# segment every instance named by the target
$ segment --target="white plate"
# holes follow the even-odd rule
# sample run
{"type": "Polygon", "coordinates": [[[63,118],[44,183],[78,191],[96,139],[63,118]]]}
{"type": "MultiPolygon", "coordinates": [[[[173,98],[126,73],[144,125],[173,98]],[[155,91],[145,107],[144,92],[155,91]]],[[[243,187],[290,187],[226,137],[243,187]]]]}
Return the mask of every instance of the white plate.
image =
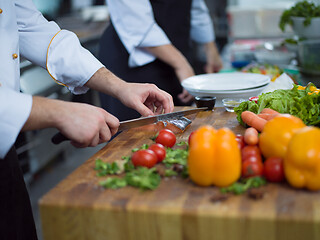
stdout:
{"type": "Polygon", "coordinates": [[[261,87],[244,90],[235,91],[217,92],[214,93],[210,92],[196,91],[198,90],[193,91],[189,91],[190,94],[194,96],[215,96],[216,98],[216,102],[215,107],[221,107],[223,106],[222,101],[222,99],[227,98],[242,98],[247,100],[251,97],[260,95],[265,88],[268,84],[261,87]]]}
{"type": "Polygon", "coordinates": [[[183,87],[190,92],[194,91],[203,92],[208,92],[212,93],[217,92],[224,92],[233,90],[242,90],[255,88],[260,87],[269,83],[270,81],[270,77],[266,75],[251,73],[243,73],[238,72],[234,73],[222,73],[204,74],[195,76],[185,79],[182,83],[183,87]]]}
{"type": "Polygon", "coordinates": [[[206,93],[215,94],[230,94],[244,91],[248,91],[253,90],[259,88],[263,88],[270,84],[272,82],[270,82],[266,84],[261,86],[252,88],[236,90],[228,90],[222,91],[224,90],[219,91],[203,90],[191,90],[190,88],[189,92],[203,93],[208,94],[206,93]]]}

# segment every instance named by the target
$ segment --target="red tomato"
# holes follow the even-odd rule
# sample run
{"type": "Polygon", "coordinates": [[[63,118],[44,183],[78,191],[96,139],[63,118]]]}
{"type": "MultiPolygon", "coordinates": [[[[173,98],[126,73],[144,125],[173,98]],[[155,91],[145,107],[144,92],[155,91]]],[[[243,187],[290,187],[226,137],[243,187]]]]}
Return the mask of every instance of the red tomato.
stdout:
{"type": "Polygon", "coordinates": [[[257,96],[253,96],[255,97],[251,97],[250,96],[249,101],[254,101],[252,102],[258,103],[258,101],[259,97],[257,96]]]}
{"type": "Polygon", "coordinates": [[[247,178],[257,176],[262,176],[263,174],[263,166],[262,162],[258,162],[244,161],[242,165],[242,177],[247,178]]]}
{"type": "Polygon", "coordinates": [[[282,158],[276,157],[269,157],[264,163],[264,174],[267,180],[271,182],[281,182],[285,179],[284,178],[283,162],[282,158]]]}
{"type": "Polygon", "coordinates": [[[165,158],[166,154],[166,150],[164,146],[160,144],[156,143],[156,144],[151,145],[148,149],[153,151],[156,154],[157,158],[157,162],[161,162],[165,158]]]}
{"type": "Polygon", "coordinates": [[[195,132],[196,131],[194,131],[190,133],[188,140],[188,144],[190,145],[191,140],[192,136],[195,132]]]}
{"type": "Polygon", "coordinates": [[[257,155],[251,155],[253,156],[248,156],[244,161],[243,159],[242,163],[249,161],[250,162],[257,162],[262,163],[262,159],[261,156],[257,155]]]}
{"type": "Polygon", "coordinates": [[[176,137],[174,133],[171,130],[167,129],[162,129],[164,130],[160,130],[158,135],[155,140],[157,144],[158,143],[164,145],[162,146],[171,147],[169,148],[173,147],[176,141],[176,137]]]}
{"type": "Polygon", "coordinates": [[[238,134],[237,136],[236,134],[236,141],[238,142],[238,146],[241,150],[242,149],[244,148],[246,144],[245,145],[244,137],[242,135],[238,134]]]}
{"type": "Polygon", "coordinates": [[[149,168],[153,167],[157,162],[157,158],[156,154],[152,151],[148,149],[143,149],[135,152],[132,156],[131,160],[134,166],[143,166],[149,168]]]}
{"type": "Polygon", "coordinates": [[[258,146],[254,145],[255,146],[249,145],[248,145],[244,147],[241,152],[242,158],[242,162],[246,161],[247,159],[251,157],[255,157],[257,160],[258,161],[262,162],[262,158],[260,150],[258,146]]]}

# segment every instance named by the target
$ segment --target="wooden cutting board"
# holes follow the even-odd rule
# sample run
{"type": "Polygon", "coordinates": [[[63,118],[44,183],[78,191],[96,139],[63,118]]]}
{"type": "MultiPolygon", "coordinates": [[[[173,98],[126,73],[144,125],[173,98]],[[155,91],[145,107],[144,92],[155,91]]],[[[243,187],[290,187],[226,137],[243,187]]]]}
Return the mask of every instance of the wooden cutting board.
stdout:
{"type": "MultiPolygon", "coordinates": [[[[42,198],[40,202],[40,209],[44,240],[96,240],[100,239],[121,240],[207,240],[211,239],[228,240],[299,240],[304,239],[313,240],[320,239],[320,192],[311,192],[293,189],[286,184],[269,184],[265,187],[266,193],[263,199],[257,200],[249,199],[247,195],[233,196],[224,201],[213,202],[212,198],[220,192],[216,187],[200,188],[188,180],[179,178],[162,180],[160,186],[154,191],[142,191],[131,187],[115,190],[105,190],[97,185],[100,180],[93,169],[96,158],[111,162],[131,154],[131,149],[138,147],[145,143],[153,143],[150,139],[162,126],[158,124],[132,129],[122,133],[98,152],[42,198]]],[[[190,133],[201,125],[210,124],[217,128],[229,127],[236,133],[243,133],[244,128],[238,124],[234,113],[228,113],[222,108],[215,108],[215,112],[201,112],[190,117],[194,122],[182,133],[175,129],[179,141],[186,141],[190,133]]]]}

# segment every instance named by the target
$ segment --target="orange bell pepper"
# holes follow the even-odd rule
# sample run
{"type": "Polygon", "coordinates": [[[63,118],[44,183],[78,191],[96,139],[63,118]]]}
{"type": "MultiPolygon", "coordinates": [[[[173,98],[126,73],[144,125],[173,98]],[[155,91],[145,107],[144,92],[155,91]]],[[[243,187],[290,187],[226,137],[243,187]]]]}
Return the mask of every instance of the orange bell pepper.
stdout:
{"type": "Polygon", "coordinates": [[[284,170],[286,178],[290,185],[297,188],[306,188],[310,190],[320,190],[320,129],[315,127],[304,127],[293,135],[288,145],[288,148],[284,160],[284,170]]]}
{"type": "Polygon", "coordinates": [[[219,187],[227,186],[238,180],[241,174],[241,157],[240,150],[237,143],[235,134],[230,129],[224,128],[217,130],[210,126],[204,126],[195,131],[191,139],[189,148],[188,163],[189,175],[192,181],[201,186],[206,186],[215,185],[219,187]]]}
{"type": "Polygon", "coordinates": [[[300,118],[287,114],[280,114],[267,122],[265,125],[263,130],[259,138],[259,146],[262,153],[265,158],[274,157],[279,157],[284,158],[287,148],[289,142],[294,132],[306,126],[300,118]]]}

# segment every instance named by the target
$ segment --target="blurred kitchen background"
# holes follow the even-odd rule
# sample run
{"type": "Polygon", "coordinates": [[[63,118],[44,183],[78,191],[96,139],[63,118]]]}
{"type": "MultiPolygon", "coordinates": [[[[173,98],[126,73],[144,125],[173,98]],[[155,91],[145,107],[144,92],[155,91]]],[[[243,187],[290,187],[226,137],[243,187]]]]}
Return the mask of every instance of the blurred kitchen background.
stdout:
{"type": "MultiPolygon", "coordinates": [[[[282,12],[295,4],[298,0],[206,0],[208,6],[213,19],[216,36],[216,42],[224,62],[224,68],[221,72],[228,72],[245,70],[249,71],[255,68],[265,68],[269,64],[274,72],[279,68],[294,78],[297,83],[304,84],[315,79],[319,82],[320,74],[306,74],[299,66],[299,53],[297,44],[290,46],[286,39],[296,39],[295,32],[288,26],[285,32],[281,31],[278,25],[282,12]]],[[[51,144],[51,138],[57,131],[53,129],[27,132],[20,135],[16,143],[16,147],[18,152],[27,185],[28,185],[32,202],[39,238],[42,239],[37,200],[76,168],[104,146],[103,144],[95,148],[75,149],[68,143],[57,145],[51,144]]],[[[103,0],[32,0],[47,19],[54,20],[64,29],[70,30],[76,33],[84,47],[97,55],[99,38],[109,23],[108,9],[103,0]]],[[[56,84],[44,69],[35,66],[23,58],[21,64],[21,91],[29,94],[70,101],[84,102],[99,106],[99,99],[96,92],[90,90],[87,94],[79,96],[72,96],[66,88],[56,84]]],[[[194,58],[193,65],[198,74],[203,73],[203,63],[205,57],[202,46],[194,44],[194,58]]],[[[320,48],[319,43],[316,47],[319,59],[320,48]]],[[[316,0],[315,4],[320,4],[320,0],[316,0]]]]}

